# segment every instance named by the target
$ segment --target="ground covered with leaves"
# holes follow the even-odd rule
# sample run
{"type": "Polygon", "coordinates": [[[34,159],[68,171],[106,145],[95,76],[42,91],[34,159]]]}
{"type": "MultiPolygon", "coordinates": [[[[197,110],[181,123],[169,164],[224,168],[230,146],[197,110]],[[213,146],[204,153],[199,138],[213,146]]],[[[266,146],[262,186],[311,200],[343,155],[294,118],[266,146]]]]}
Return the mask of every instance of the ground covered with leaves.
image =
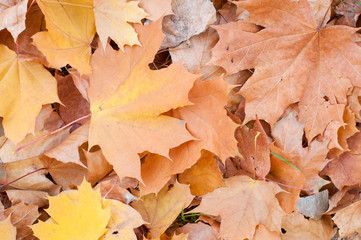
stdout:
{"type": "Polygon", "coordinates": [[[164,240],[315,239],[361,239],[361,136],[359,124],[361,120],[361,37],[359,32],[361,8],[360,0],[242,0],[238,1],[216,0],[64,0],[58,1],[36,0],[0,0],[0,225],[1,239],[47,240],[110,239],[134,240],[155,239],[164,240]]]}

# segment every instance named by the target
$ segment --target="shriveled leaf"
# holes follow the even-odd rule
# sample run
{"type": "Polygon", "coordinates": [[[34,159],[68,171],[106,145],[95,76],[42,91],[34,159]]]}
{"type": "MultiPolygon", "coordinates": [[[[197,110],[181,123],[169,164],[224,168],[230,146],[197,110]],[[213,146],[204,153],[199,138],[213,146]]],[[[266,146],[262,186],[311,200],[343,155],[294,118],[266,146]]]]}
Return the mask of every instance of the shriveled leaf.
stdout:
{"type": "Polygon", "coordinates": [[[27,6],[28,0],[18,0],[14,1],[8,0],[3,0],[0,4],[0,30],[4,29],[5,27],[11,33],[14,40],[16,42],[17,38],[21,32],[25,29],[25,19],[27,10],[27,6]]]}
{"type": "Polygon", "coordinates": [[[241,155],[241,160],[240,164],[243,169],[248,172],[252,175],[258,177],[262,179],[267,175],[270,170],[270,147],[269,149],[270,140],[262,126],[258,118],[257,119],[252,129],[250,129],[246,126],[243,126],[236,129],[235,136],[238,142],[238,148],[241,155]]]}
{"type": "Polygon", "coordinates": [[[48,205],[48,198],[47,200],[48,193],[44,191],[28,190],[20,190],[13,189],[9,190],[6,190],[6,193],[13,205],[22,202],[28,205],[35,205],[39,207],[44,207],[48,205]]]}
{"type": "Polygon", "coordinates": [[[168,68],[155,71],[149,70],[148,63],[152,61],[163,37],[161,31],[160,20],[147,26],[136,26],[142,46],[126,47],[125,52],[115,51],[108,45],[105,52],[101,49],[97,50],[92,59],[93,75],[91,76],[88,94],[90,100],[92,116],[90,125],[89,140],[89,146],[100,145],[107,160],[112,165],[120,178],[126,176],[140,179],[140,163],[138,154],[147,151],[167,156],[170,148],[175,147],[193,138],[185,128],[184,122],[161,114],[173,108],[181,107],[190,104],[188,93],[196,76],[186,72],[179,64],[173,64],[168,68]]]}
{"type": "Polygon", "coordinates": [[[217,240],[218,238],[218,233],[216,233],[212,227],[208,225],[201,222],[199,222],[195,224],[187,224],[184,226],[176,230],[177,233],[188,233],[188,237],[187,240],[217,240]]]}
{"type": "Polygon", "coordinates": [[[213,5],[210,1],[206,0],[172,0],[172,9],[175,15],[169,15],[164,17],[163,24],[163,30],[166,36],[162,44],[162,48],[174,47],[193,36],[201,33],[206,30],[208,26],[216,21],[216,11],[213,5]]]}
{"type": "Polygon", "coordinates": [[[106,160],[101,150],[100,149],[94,152],[90,152],[83,150],[82,150],[85,157],[87,161],[88,175],[87,173],[88,179],[88,181],[93,184],[97,183],[98,182],[109,173],[110,173],[113,168],[106,160]]]}

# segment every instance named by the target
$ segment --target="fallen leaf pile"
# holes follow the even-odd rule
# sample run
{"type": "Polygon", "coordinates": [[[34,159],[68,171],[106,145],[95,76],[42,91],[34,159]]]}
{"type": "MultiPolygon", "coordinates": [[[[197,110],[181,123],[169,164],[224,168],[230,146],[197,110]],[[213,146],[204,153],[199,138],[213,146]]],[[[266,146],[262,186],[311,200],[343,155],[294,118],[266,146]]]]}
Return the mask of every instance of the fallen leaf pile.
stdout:
{"type": "Polygon", "coordinates": [[[138,0],[88,0],[34,0],[0,1],[0,224],[1,240],[65,240],[77,239],[110,240],[133,240],[156,239],[162,240],[317,239],[359,239],[361,235],[361,43],[360,26],[361,4],[359,0],[138,0]]]}

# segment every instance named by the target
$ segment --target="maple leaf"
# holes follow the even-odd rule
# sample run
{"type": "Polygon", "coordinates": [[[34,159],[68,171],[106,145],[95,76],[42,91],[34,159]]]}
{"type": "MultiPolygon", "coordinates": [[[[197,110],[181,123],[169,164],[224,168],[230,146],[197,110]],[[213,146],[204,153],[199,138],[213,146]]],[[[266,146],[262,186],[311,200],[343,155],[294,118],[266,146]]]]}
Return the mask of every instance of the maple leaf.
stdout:
{"type": "Polygon", "coordinates": [[[186,126],[188,130],[197,140],[189,141],[170,151],[170,157],[173,161],[172,168],[172,173],[180,173],[194,164],[199,159],[202,148],[203,149],[213,152],[223,160],[229,156],[233,156],[237,154],[237,141],[232,137],[236,128],[236,124],[227,116],[224,107],[227,102],[227,98],[228,88],[221,76],[215,79],[207,81],[196,80],[193,87],[189,93],[189,100],[195,104],[179,108],[171,111],[171,115],[187,122],[186,126]]]}
{"type": "Polygon", "coordinates": [[[315,136],[323,132],[329,122],[334,121],[343,123],[342,117],[348,88],[361,85],[361,76],[359,68],[359,60],[361,56],[361,50],[350,38],[358,29],[342,26],[333,26],[325,28],[321,28],[316,21],[309,3],[305,0],[296,1],[284,0],[280,1],[258,0],[236,2],[238,6],[247,10],[250,15],[245,21],[234,22],[215,27],[220,36],[220,40],[213,50],[213,57],[210,63],[222,66],[230,75],[244,69],[255,68],[255,72],[242,88],[240,92],[246,99],[246,123],[257,116],[273,125],[290,104],[298,102],[300,111],[299,120],[305,124],[305,131],[308,141],[312,140],[315,136]],[[254,23],[266,28],[256,33],[242,31],[247,26],[254,23]]]}
{"type": "Polygon", "coordinates": [[[8,30],[11,34],[14,40],[15,41],[16,41],[18,36],[21,32],[25,30],[25,19],[27,10],[27,6],[28,0],[24,0],[20,1],[7,1],[1,4],[0,9],[0,30],[7,28],[8,30]]]}
{"type": "Polygon", "coordinates": [[[0,231],[2,234],[2,238],[6,239],[7,240],[15,240],[16,238],[16,228],[12,225],[10,220],[10,216],[4,220],[0,221],[0,231]]]}
{"type": "Polygon", "coordinates": [[[173,108],[181,107],[192,103],[188,99],[188,93],[192,86],[196,76],[185,71],[179,63],[173,64],[168,68],[155,71],[150,70],[148,65],[152,60],[160,45],[163,38],[161,31],[161,20],[146,26],[136,26],[142,46],[125,47],[124,52],[112,50],[109,45],[104,53],[101,48],[94,53],[92,60],[93,74],[90,79],[90,85],[88,93],[92,115],[89,132],[89,146],[100,145],[106,158],[114,168],[120,178],[126,176],[140,179],[140,163],[138,154],[147,151],[159,154],[164,156],[168,156],[169,149],[194,138],[187,132],[183,121],[161,114],[173,108]]]}
{"type": "Polygon", "coordinates": [[[15,204],[8,208],[1,214],[0,215],[0,219],[3,219],[7,217],[10,217],[11,223],[15,226],[17,230],[16,233],[17,239],[25,239],[32,236],[32,232],[30,228],[28,226],[32,224],[37,220],[40,215],[38,211],[38,206],[32,205],[25,205],[25,204],[21,202],[16,204],[15,204]]]}
{"type": "Polygon", "coordinates": [[[278,192],[282,191],[276,184],[268,182],[254,180],[244,175],[242,176],[236,176],[225,180],[225,182],[228,187],[224,188],[219,188],[203,196],[201,204],[194,211],[200,212],[221,217],[221,224],[220,233],[222,237],[230,240],[243,239],[245,238],[252,239],[255,229],[258,224],[263,224],[272,231],[280,232],[282,216],[285,214],[279,205],[275,196],[278,192]]]}
{"type": "Polygon", "coordinates": [[[60,68],[69,64],[83,74],[88,74],[92,72],[89,64],[91,55],[91,50],[90,45],[95,35],[95,22],[92,3],[92,0],[71,0],[57,1],[59,2],[38,0],[37,2],[42,11],[45,16],[47,32],[41,32],[37,33],[32,37],[35,45],[46,57],[51,66],[56,68],[60,68]]]}
{"type": "Polygon", "coordinates": [[[142,216],[145,221],[149,223],[148,225],[152,236],[152,238],[158,238],[168,227],[177,217],[184,208],[189,205],[193,197],[190,193],[188,186],[182,184],[176,183],[173,188],[168,191],[168,186],[165,186],[157,195],[153,193],[147,195],[142,197],[141,200],[134,202],[131,204],[142,216]]]}
{"type": "Polygon", "coordinates": [[[107,41],[108,37],[114,40],[117,44],[119,48],[123,50],[124,45],[132,45],[136,44],[140,45],[138,40],[137,35],[130,23],[141,23],[141,20],[147,16],[143,9],[138,7],[138,1],[116,0],[109,1],[97,0],[93,0],[94,9],[95,23],[98,35],[99,35],[100,41],[105,51],[107,45],[107,41]]]}
{"type": "Polygon", "coordinates": [[[59,196],[49,197],[49,208],[45,211],[51,216],[51,220],[46,222],[40,222],[31,226],[35,236],[41,239],[54,240],[59,239],[92,239],[97,240],[107,231],[106,227],[111,217],[110,205],[104,206],[102,204],[102,199],[99,190],[92,190],[91,185],[84,180],[82,184],[78,187],[78,191],[70,191],[67,193],[63,192],[59,196]]]}
{"type": "Polygon", "coordinates": [[[317,221],[312,219],[307,219],[301,214],[297,212],[294,212],[288,216],[284,217],[282,221],[282,227],[287,232],[282,235],[282,239],[286,240],[303,239],[313,240],[324,239],[332,239],[338,229],[333,228],[333,224],[331,219],[329,216],[325,216],[320,220],[317,221]]]}
{"type": "Polygon", "coordinates": [[[333,220],[338,227],[339,227],[339,231],[340,237],[344,237],[351,236],[355,231],[360,232],[361,232],[360,224],[361,208],[361,201],[358,201],[336,212],[335,217],[334,215],[333,220]]]}
{"type": "Polygon", "coordinates": [[[209,192],[211,192],[215,189],[224,186],[223,182],[222,175],[219,169],[217,160],[214,158],[214,154],[206,150],[202,150],[201,156],[198,160],[196,164],[189,169],[180,174],[178,178],[181,183],[190,184],[190,190],[193,195],[202,196],[209,192]]]}
{"type": "Polygon", "coordinates": [[[42,65],[36,62],[23,60],[18,57],[16,53],[10,50],[5,45],[0,45],[0,103],[0,116],[3,116],[2,124],[4,127],[5,135],[15,144],[19,143],[24,138],[27,133],[34,133],[35,122],[36,118],[44,104],[55,102],[60,102],[57,96],[56,84],[55,80],[48,71],[46,71],[42,65]]]}

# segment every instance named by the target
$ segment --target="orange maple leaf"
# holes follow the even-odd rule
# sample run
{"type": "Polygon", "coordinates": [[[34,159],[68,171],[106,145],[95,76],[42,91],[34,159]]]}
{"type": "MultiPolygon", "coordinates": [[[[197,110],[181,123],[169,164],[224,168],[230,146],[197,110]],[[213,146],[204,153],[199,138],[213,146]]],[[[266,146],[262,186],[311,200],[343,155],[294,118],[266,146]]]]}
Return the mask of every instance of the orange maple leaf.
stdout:
{"type": "Polygon", "coordinates": [[[119,177],[129,176],[140,179],[140,163],[138,154],[147,151],[159,154],[167,157],[170,149],[194,138],[186,130],[184,121],[161,114],[175,108],[191,104],[188,98],[188,94],[197,76],[186,72],[181,65],[176,63],[165,69],[153,71],[148,67],[159,47],[163,38],[161,31],[161,20],[148,26],[136,26],[142,46],[125,47],[124,52],[113,50],[109,45],[104,52],[102,48],[95,52],[91,63],[93,70],[88,91],[92,115],[89,132],[89,146],[100,145],[106,158],[113,166],[119,177]]]}
{"type": "Polygon", "coordinates": [[[301,122],[305,123],[305,132],[309,142],[317,135],[323,132],[329,122],[336,121],[343,123],[343,110],[346,103],[346,95],[349,88],[353,86],[361,86],[361,74],[360,65],[361,49],[350,38],[358,29],[345,26],[334,26],[323,28],[322,23],[318,24],[311,8],[307,0],[294,1],[286,0],[279,1],[261,0],[238,1],[238,6],[247,10],[250,16],[244,21],[234,22],[215,27],[220,35],[220,40],[213,50],[213,56],[211,63],[219,65],[226,69],[228,75],[244,69],[255,68],[255,72],[242,88],[240,92],[246,99],[246,122],[258,116],[273,125],[290,104],[299,102],[300,113],[299,118],[301,122]],[[244,30],[250,24],[257,24],[266,28],[256,33],[248,32],[244,30]]]}

